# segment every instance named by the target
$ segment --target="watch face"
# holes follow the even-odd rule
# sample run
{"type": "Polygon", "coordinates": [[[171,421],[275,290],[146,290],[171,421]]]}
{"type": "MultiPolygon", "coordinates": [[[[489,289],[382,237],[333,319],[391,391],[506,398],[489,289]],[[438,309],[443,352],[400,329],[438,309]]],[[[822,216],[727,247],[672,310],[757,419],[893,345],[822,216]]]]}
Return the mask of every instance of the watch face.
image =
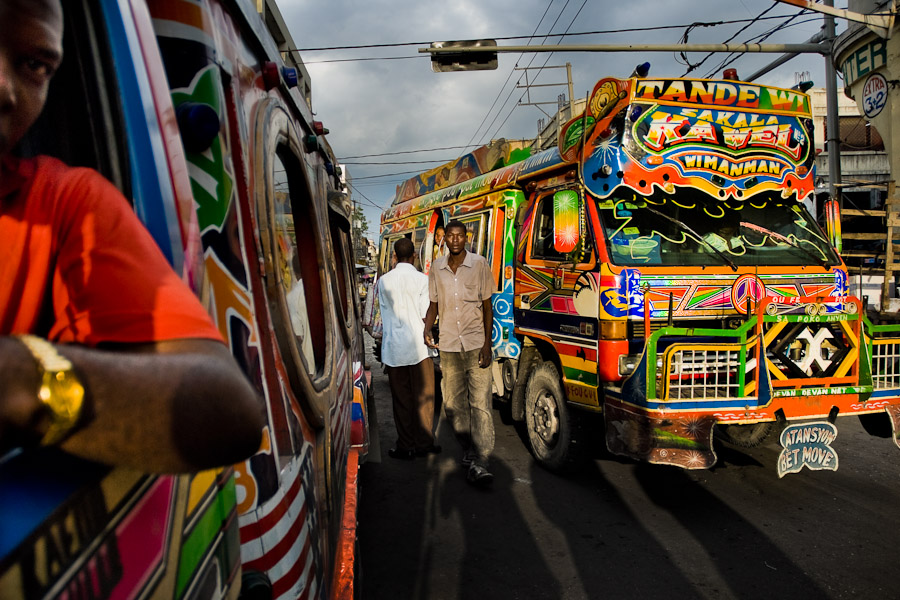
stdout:
{"type": "Polygon", "coordinates": [[[79,380],[69,371],[60,371],[50,375],[51,398],[49,402],[59,418],[70,422],[70,426],[74,426],[80,414],[83,401],[84,389],[79,380]]]}
{"type": "Polygon", "coordinates": [[[78,423],[81,413],[84,395],[84,388],[72,371],[67,370],[52,372],[45,372],[43,376],[39,396],[52,413],[52,421],[42,440],[40,445],[51,445],[61,442],[66,436],[78,423]]]}
{"type": "Polygon", "coordinates": [[[38,364],[42,373],[40,386],[38,390],[38,398],[51,411],[51,422],[41,441],[41,445],[60,443],[77,424],[81,415],[84,396],[84,389],[75,372],[72,363],[64,356],[59,354],[54,346],[46,340],[30,334],[16,336],[29,350],[38,364]]]}

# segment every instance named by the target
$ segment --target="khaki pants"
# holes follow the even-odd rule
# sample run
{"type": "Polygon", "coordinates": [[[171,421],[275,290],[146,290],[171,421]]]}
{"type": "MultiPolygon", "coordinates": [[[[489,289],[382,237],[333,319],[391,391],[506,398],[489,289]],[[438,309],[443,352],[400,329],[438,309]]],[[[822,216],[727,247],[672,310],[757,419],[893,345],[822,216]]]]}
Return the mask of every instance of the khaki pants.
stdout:
{"type": "Polygon", "coordinates": [[[465,453],[475,453],[475,462],[487,468],[494,445],[494,431],[492,411],[491,368],[479,368],[480,349],[460,352],[440,352],[442,375],[443,407],[447,418],[465,453]]]}

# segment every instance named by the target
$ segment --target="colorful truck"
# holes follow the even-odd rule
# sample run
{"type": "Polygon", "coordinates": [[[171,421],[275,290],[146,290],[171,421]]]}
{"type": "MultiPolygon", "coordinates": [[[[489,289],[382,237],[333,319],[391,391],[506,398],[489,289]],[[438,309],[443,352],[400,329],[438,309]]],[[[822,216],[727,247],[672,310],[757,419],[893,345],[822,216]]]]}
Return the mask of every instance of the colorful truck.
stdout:
{"type": "Polygon", "coordinates": [[[265,401],[268,420],[259,452],[235,466],[183,476],[151,475],[84,462],[54,450],[19,452],[0,458],[0,598],[351,598],[356,584],[357,472],[368,451],[368,401],[372,398],[365,367],[350,236],[350,201],[342,186],[340,168],[308,103],[310,81],[294,53],[280,53],[279,44],[295,47],[273,1],[226,0],[76,0],[65,2],[64,62],[51,85],[45,112],[22,146],[24,152],[56,155],[71,164],[96,168],[121,189],[170,261],[204,302],[241,368],[265,401]]]}
{"type": "Polygon", "coordinates": [[[783,449],[777,465],[779,476],[802,469],[837,469],[836,418],[858,416],[871,434],[900,440],[900,328],[869,323],[860,300],[849,295],[847,271],[839,255],[839,218],[833,202],[827,203],[825,232],[808,209],[814,196],[814,152],[809,97],[800,91],[731,80],[606,78],[596,83],[583,113],[561,127],[556,147],[532,154],[501,141],[403,183],[382,218],[381,256],[386,261],[392,241],[409,235],[420,248],[420,267],[429,268],[435,228],[457,218],[469,228],[470,249],[489,258],[498,286],[493,298],[494,393],[509,402],[512,419],[524,420],[533,454],[547,468],[558,470],[572,465],[583,451],[590,423],[599,423],[609,451],[643,461],[706,469],[716,462],[713,435],[737,446],[754,446],[778,432],[783,449]]]}

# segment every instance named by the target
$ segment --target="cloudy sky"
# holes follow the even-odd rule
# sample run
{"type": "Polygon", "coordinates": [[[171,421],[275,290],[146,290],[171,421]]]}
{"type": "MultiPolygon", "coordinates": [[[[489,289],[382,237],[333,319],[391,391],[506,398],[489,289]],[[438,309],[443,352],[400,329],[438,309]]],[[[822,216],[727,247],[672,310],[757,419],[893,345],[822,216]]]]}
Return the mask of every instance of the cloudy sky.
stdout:
{"type": "MultiPolygon", "coordinates": [[[[353,179],[353,199],[363,207],[371,235],[376,237],[381,210],[390,203],[397,184],[413,175],[458,157],[464,150],[497,138],[520,139],[536,137],[538,119],[546,117],[537,106],[522,106],[521,102],[554,101],[568,89],[566,85],[522,89],[526,73],[515,68],[571,65],[574,95],[583,98],[598,79],[607,76],[628,77],[635,65],[649,60],[653,77],[680,77],[689,69],[676,53],[562,53],[500,54],[497,71],[433,73],[429,58],[417,51],[433,41],[495,38],[501,45],[679,43],[687,33],[689,43],[758,42],[766,35],[765,43],[802,43],[822,29],[822,16],[768,0],[518,0],[278,0],[279,7],[311,75],[313,110],[330,130],[328,140],[353,179]],[[394,46],[359,48],[345,47],[390,44],[394,46]],[[688,27],[696,22],[713,25],[688,27]],[[542,37],[569,32],[569,36],[542,37]]],[[[779,56],[770,54],[740,55],[689,53],[687,59],[697,66],[690,76],[720,76],[725,59],[744,78],[779,56]]],[[[818,87],[824,87],[825,59],[817,55],[799,56],[757,81],[790,88],[805,71],[818,87]]],[[[528,70],[528,82],[540,84],[565,84],[565,69],[528,70]]],[[[837,7],[846,9],[846,0],[837,0],[837,7]]],[[[552,114],[554,106],[539,107],[552,114]]],[[[838,33],[845,25],[838,20],[838,33]]]]}

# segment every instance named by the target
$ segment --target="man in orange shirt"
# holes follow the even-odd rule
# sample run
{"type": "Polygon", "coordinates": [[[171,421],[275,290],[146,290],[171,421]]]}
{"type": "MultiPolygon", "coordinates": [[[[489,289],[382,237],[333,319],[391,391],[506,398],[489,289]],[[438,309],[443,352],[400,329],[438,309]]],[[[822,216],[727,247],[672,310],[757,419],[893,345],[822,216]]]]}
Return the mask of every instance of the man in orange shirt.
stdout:
{"type": "Polygon", "coordinates": [[[183,472],[236,463],[259,449],[264,418],[262,403],[238,367],[198,300],[170,267],[119,191],[93,170],[70,168],[50,157],[18,158],[13,151],[42,111],[52,75],[62,60],[62,12],[58,0],[0,0],[0,382],[0,457],[13,448],[52,444],[82,458],[154,472],[183,472]]]}

